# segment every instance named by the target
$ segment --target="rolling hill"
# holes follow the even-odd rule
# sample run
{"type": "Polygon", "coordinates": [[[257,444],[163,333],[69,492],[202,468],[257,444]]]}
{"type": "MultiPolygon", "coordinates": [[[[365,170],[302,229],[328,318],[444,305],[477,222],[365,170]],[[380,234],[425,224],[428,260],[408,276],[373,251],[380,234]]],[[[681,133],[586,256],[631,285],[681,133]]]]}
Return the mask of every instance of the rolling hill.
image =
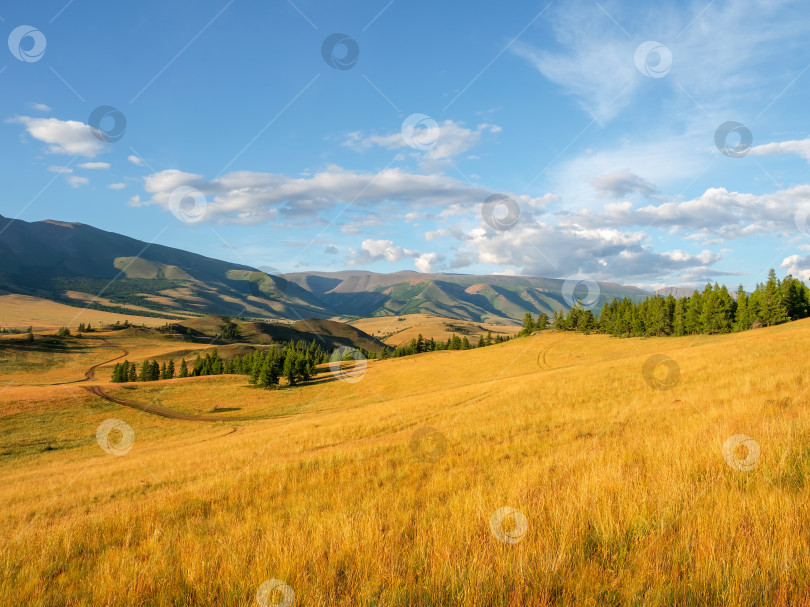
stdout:
{"type": "Polygon", "coordinates": [[[378,351],[386,344],[361,330],[350,325],[331,320],[310,318],[290,323],[282,323],[228,319],[218,316],[206,316],[173,323],[169,328],[175,333],[185,334],[191,339],[205,343],[221,342],[223,333],[231,321],[236,329],[233,338],[227,341],[256,344],[270,344],[275,342],[314,341],[320,344],[325,350],[332,350],[341,347],[359,348],[366,351],[378,351]]]}
{"type": "MultiPolygon", "coordinates": [[[[476,322],[519,322],[527,312],[536,315],[541,312],[549,314],[556,310],[569,308],[563,293],[564,279],[497,275],[427,274],[410,271],[381,274],[364,271],[343,271],[339,272],[312,272],[283,274],[285,279],[305,289],[340,315],[362,317],[423,313],[476,322]]],[[[614,283],[600,282],[597,309],[608,299],[629,297],[635,301],[651,294],[638,288],[619,285],[614,283]]],[[[575,290],[575,296],[586,296],[587,290],[575,290]]]]}
{"type": "MultiPolygon", "coordinates": [[[[210,314],[221,314],[246,318],[300,320],[308,318],[356,319],[362,317],[426,314],[480,323],[518,324],[526,313],[536,314],[567,308],[563,279],[497,275],[427,274],[405,271],[383,274],[365,271],[311,272],[271,275],[254,268],[124,236],[79,223],[52,221],[27,222],[0,217],[0,293],[13,293],[44,298],[67,304],[103,311],[178,320],[210,314]]],[[[650,294],[638,288],[602,282],[597,307],[614,297],[640,300],[650,294]]]]}
{"type": "Polygon", "coordinates": [[[221,314],[296,319],[312,316],[328,317],[332,315],[311,293],[277,276],[272,276],[247,266],[235,264],[156,244],[152,244],[82,224],[53,221],[28,222],[0,217],[0,291],[43,297],[74,305],[84,305],[101,310],[158,316],[168,313],[221,314]]]}

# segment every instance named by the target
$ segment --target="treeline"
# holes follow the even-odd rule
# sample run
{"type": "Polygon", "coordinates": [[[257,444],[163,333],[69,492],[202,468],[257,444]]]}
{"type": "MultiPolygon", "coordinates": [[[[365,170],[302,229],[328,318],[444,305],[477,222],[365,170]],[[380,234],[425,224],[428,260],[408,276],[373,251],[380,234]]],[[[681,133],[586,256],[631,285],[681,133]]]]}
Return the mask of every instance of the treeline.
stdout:
{"type": "Polygon", "coordinates": [[[774,325],[810,316],[810,290],[803,282],[788,275],[782,280],[777,279],[775,271],[771,269],[765,284],[757,284],[755,290],[748,295],[741,284],[733,297],[725,286],[707,284],[703,291],[695,290],[691,297],[652,296],[636,303],[627,298],[605,302],[598,316],[578,303],[566,312],[556,311],[550,321],[551,328],[559,330],[605,333],[616,336],[655,336],[727,333],[774,325]]]}
{"type": "Polygon", "coordinates": [[[329,355],[314,340],[308,344],[303,341],[286,343],[280,348],[272,348],[266,351],[258,349],[248,353],[228,359],[223,359],[216,348],[204,356],[198,355],[190,367],[183,357],[177,369],[173,358],[161,365],[155,360],[146,360],[139,366],[126,360],[122,363],[116,363],[113,369],[112,381],[117,383],[151,381],[199,376],[230,374],[248,375],[250,383],[265,387],[271,387],[279,384],[279,379],[284,376],[290,385],[310,380],[315,373],[317,364],[329,361],[329,355]]]}
{"type": "Polygon", "coordinates": [[[477,344],[473,345],[466,336],[460,338],[458,335],[452,335],[446,342],[432,338],[426,339],[420,334],[409,342],[396,347],[393,351],[389,351],[386,347],[382,349],[379,356],[381,358],[406,356],[440,350],[466,350],[478,347],[483,347],[508,341],[509,337],[505,337],[498,335],[493,338],[491,332],[488,332],[485,338],[482,333],[479,337],[477,344]]]}

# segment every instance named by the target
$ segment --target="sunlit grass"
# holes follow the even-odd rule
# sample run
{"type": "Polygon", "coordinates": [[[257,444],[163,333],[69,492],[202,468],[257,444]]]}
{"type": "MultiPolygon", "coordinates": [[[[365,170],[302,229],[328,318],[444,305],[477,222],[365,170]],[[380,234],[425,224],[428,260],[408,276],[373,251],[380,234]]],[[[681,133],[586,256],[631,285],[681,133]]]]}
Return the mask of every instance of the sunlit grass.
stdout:
{"type": "MultiPolygon", "coordinates": [[[[173,421],[105,402],[77,387],[7,388],[3,394],[0,523],[3,537],[0,604],[63,605],[254,605],[257,587],[270,578],[286,581],[296,594],[296,605],[521,605],[570,604],[793,605],[808,603],[810,438],[808,351],[810,324],[806,321],[730,336],[626,340],[552,332],[478,350],[429,354],[369,363],[365,378],[355,383],[322,380],[311,385],[267,391],[249,387],[244,377],[203,378],[108,388],[185,412],[210,412],[216,405],[236,409],[221,414],[269,416],[266,421],[209,423],[173,421]],[[121,458],[104,453],[96,442],[96,427],[111,416],[125,421],[136,432],[133,448],[121,458]],[[761,446],[761,457],[751,472],[735,470],[723,459],[722,444],[735,433],[749,435],[761,446]],[[528,523],[524,537],[513,545],[497,540],[489,520],[502,505],[522,511],[528,523]],[[679,381],[669,390],[654,389],[642,374],[643,362],[653,353],[663,353],[678,363],[679,381]],[[414,451],[413,433],[428,425],[446,439],[414,451]],[[33,444],[60,438],[59,449],[45,451],[33,444]]],[[[147,343],[137,344],[139,355],[149,356],[147,343]]]]}

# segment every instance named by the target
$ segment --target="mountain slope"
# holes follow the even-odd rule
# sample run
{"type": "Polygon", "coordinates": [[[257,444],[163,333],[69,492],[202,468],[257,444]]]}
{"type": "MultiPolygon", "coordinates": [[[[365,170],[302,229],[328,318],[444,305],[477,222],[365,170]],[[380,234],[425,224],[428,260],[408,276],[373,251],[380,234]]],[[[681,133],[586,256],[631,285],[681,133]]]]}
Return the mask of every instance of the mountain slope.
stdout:
{"type": "MultiPolygon", "coordinates": [[[[408,271],[380,274],[364,271],[343,271],[339,272],[310,272],[283,274],[284,278],[309,291],[327,306],[343,316],[376,316],[427,313],[477,322],[519,322],[526,312],[536,315],[541,312],[552,314],[555,310],[567,309],[568,305],[563,294],[564,279],[497,275],[481,276],[449,274],[425,274],[408,271]]],[[[596,305],[597,311],[605,300],[627,297],[634,300],[642,299],[651,294],[640,289],[606,282],[599,282],[600,295],[596,305]]],[[[575,291],[575,296],[584,297],[588,292],[584,289],[575,291]]]]}
{"type": "MultiPolygon", "coordinates": [[[[179,320],[207,314],[297,320],[312,318],[390,316],[423,313],[481,323],[519,324],[525,314],[553,313],[570,305],[563,294],[564,279],[497,275],[425,274],[409,271],[381,274],[366,271],[312,272],[271,275],[248,266],[232,263],[94,228],[83,224],[52,221],[28,222],[0,217],[0,292],[21,293],[106,311],[179,320]]],[[[650,295],[641,289],[602,282],[596,308],[614,297],[638,300],[650,295]]],[[[574,294],[582,298],[588,293],[583,288],[574,294]]]]}
{"type": "Polygon", "coordinates": [[[132,306],[158,312],[216,313],[296,319],[313,316],[328,317],[334,314],[308,291],[277,276],[270,276],[251,267],[215,259],[157,244],[152,244],[82,224],[51,221],[27,222],[0,217],[0,290],[45,297],[69,303],[88,302],[95,308],[133,310],[132,306]]]}

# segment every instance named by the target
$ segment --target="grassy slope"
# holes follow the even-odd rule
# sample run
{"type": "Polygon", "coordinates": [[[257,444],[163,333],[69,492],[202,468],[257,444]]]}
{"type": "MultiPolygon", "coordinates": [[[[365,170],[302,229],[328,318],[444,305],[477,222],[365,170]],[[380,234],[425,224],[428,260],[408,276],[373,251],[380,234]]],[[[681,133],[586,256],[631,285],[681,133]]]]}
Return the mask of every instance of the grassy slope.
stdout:
{"type": "Polygon", "coordinates": [[[82,302],[77,302],[76,306],[71,306],[46,299],[16,294],[0,295],[0,326],[23,330],[32,325],[37,329],[51,329],[67,326],[73,329],[77,327],[79,323],[88,323],[97,326],[101,323],[112,324],[118,321],[122,323],[126,320],[139,325],[144,324],[148,326],[160,326],[172,321],[162,318],[139,316],[136,311],[129,315],[96,310],[84,308],[82,302]]]}
{"type": "MultiPolygon", "coordinates": [[[[158,395],[164,406],[199,412],[224,402],[243,413],[279,417],[262,422],[209,424],[171,421],[101,401],[76,387],[8,388],[0,395],[4,446],[0,463],[0,534],[3,538],[1,604],[250,604],[260,583],[272,577],[288,582],[302,605],[753,604],[789,605],[807,602],[810,450],[806,352],[810,344],[810,320],[731,336],[624,340],[553,332],[469,352],[443,352],[370,363],[364,379],[355,383],[322,380],[309,386],[264,392],[247,387],[243,378],[201,378],[171,381],[158,395]],[[97,426],[111,416],[126,420],[137,435],[132,452],[120,458],[105,454],[94,441],[97,426]],[[763,449],[757,468],[747,473],[731,469],[720,454],[723,441],[738,432],[753,436],[763,449]],[[500,506],[512,506],[527,515],[528,530],[522,542],[512,545],[498,542],[488,526],[491,515],[500,506]],[[658,351],[670,355],[680,366],[680,381],[670,392],[653,389],[642,376],[643,361],[658,351]],[[409,445],[416,429],[433,426],[446,438],[447,448],[435,462],[416,457],[409,445]]],[[[151,399],[158,386],[131,389],[133,398],[151,399]]]]}
{"type": "Polygon", "coordinates": [[[449,319],[427,314],[412,314],[403,316],[389,316],[364,318],[345,321],[353,326],[380,339],[390,346],[397,346],[416,338],[421,334],[426,339],[432,338],[438,341],[445,341],[454,333],[460,336],[467,335],[470,342],[477,343],[479,335],[486,335],[487,331],[491,331],[493,336],[500,334],[504,336],[516,334],[520,330],[520,326],[516,324],[503,324],[477,323],[449,319]]]}

